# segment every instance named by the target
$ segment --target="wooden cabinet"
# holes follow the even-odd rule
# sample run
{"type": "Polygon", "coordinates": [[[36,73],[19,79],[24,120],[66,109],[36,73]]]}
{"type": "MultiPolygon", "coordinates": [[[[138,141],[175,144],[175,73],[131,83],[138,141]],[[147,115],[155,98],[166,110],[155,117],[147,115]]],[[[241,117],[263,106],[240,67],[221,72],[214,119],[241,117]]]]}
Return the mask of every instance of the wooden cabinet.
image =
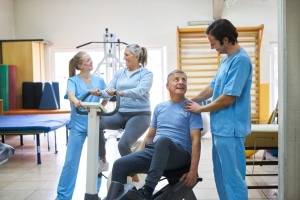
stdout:
{"type": "Polygon", "coordinates": [[[16,76],[17,84],[16,82],[17,90],[17,108],[20,109],[22,108],[22,83],[26,81],[31,82],[37,82],[46,80],[45,79],[44,51],[46,45],[51,43],[42,39],[35,39],[33,40],[0,40],[0,50],[1,58],[0,63],[5,64],[11,64],[17,66],[17,78],[16,76]]]}
{"type": "MultiPolygon", "coordinates": [[[[186,72],[188,76],[188,90],[186,96],[190,98],[194,97],[202,89],[210,83],[216,72],[220,63],[221,57],[216,51],[211,49],[209,42],[205,33],[206,27],[192,27],[182,28],[178,27],[177,32],[178,68],[186,72]]],[[[252,27],[237,27],[238,35],[239,33],[238,41],[241,46],[247,51],[251,58],[253,67],[253,72],[251,92],[251,101],[252,123],[260,123],[260,113],[262,109],[260,105],[260,54],[261,43],[264,25],[252,27]]]]}

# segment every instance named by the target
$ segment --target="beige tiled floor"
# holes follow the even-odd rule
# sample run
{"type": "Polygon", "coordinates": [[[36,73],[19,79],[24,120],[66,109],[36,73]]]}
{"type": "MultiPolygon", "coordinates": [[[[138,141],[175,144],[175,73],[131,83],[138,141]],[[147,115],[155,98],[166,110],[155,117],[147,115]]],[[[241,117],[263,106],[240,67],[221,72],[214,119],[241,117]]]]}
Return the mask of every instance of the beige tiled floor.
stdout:
{"type": "MultiPolygon", "coordinates": [[[[58,154],[54,153],[54,135],[52,131],[49,136],[51,149],[48,152],[47,143],[47,137],[41,134],[41,144],[42,164],[37,165],[36,154],[36,142],[34,136],[30,135],[24,136],[24,145],[20,146],[19,136],[10,136],[6,137],[6,142],[15,148],[15,155],[9,159],[6,163],[0,165],[0,200],[54,200],[56,196],[56,190],[57,184],[63,164],[66,148],[65,128],[57,129],[57,142],[58,154]]],[[[201,159],[199,167],[199,175],[203,178],[203,182],[198,183],[194,189],[195,194],[199,200],[217,200],[218,196],[216,191],[212,169],[211,154],[211,135],[208,133],[202,137],[202,148],[201,159]]],[[[85,190],[86,158],[86,144],[83,150],[75,192],[73,196],[73,200],[80,200],[84,199],[85,190]]],[[[249,199],[277,199],[276,189],[249,189],[249,199]]],[[[277,177],[256,176],[256,177],[247,176],[246,178],[248,185],[263,184],[273,184],[277,185],[278,182],[277,177]]],[[[119,156],[116,150],[116,142],[115,138],[109,138],[107,144],[108,159],[112,166],[113,160],[119,156]]],[[[277,166],[254,166],[254,173],[277,173],[277,166]]],[[[106,186],[107,182],[105,178],[103,178],[101,189],[98,195],[102,198],[106,196],[107,188],[106,186]]],[[[255,154],[256,159],[261,159],[262,151],[255,154]]],[[[252,173],[252,166],[247,166],[248,173],[252,173]]],[[[105,175],[108,176],[110,172],[106,172],[105,175]]],[[[275,159],[269,156],[268,159],[275,159]]]]}

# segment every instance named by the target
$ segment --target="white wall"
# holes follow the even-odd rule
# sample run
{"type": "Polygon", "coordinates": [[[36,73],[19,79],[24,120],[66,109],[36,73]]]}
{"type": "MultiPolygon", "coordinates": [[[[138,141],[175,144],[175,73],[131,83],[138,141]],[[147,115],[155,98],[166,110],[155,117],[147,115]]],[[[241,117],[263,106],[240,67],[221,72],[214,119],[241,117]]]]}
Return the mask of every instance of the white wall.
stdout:
{"type": "Polygon", "coordinates": [[[0,0],[0,40],[11,39],[14,37],[14,18],[13,5],[13,1],[9,0],[0,0]]]}
{"type": "MultiPolygon", "coordinates": [[[[177,55],[176,32],[177,26],[182,27],[186,27],[188,21],[205,20],[212,20],[213,15],[212,10],[212,0],[154,0],[150,1],[142,0],[111,0],[107,1],[101,0],[15,0],[0,0],[1,5],[0,10],[1,16],[0,20],[1,26],[4,24],[5,30],[1,27],[0,32],[0,36],[5,35],[1,39],[35,39],[39,38],[48,40],[54,43],[50,48],[72,48],[90,41],[103,41],[103,35],[107,27],[111,33],[115,33],[121,41],[128,43],[137,43],[143,46],[166,46],[167,50],[167,59],[168,71],[177,67],[177,55]],[[14,7],[13,16],[11,11],[12,3],[13,2],[14,7]],[[15,22],[15,26],[13,27],[13,18],[15,22]],[[15,36],[13,33],[13,28],[15,29],[15,36]],[[8,26],[12,23],[12,27],[8,26]]],[[[263,40],[261,59],[261,83],[268,83],[269,65],[269,43],[277,40],[277,1],[273,0],[238,0],[235,6],[230,8],[225,7],[223,13],[223,18],[227,18],[233,22],[236,26],[257,26],[261,24],[265,25],[263,40]]],[[[50,68],[50,62],[46,56],[46,65],[50,68]]]]}
{"type": "Polygon", "coordinates": [[[43,0],[15,0],[16,38],[41,38],[49,40],[55,44],[51,47],[73,47],[92,41],[103,41],[103,35],[107,27],[110,32],[116,34],[121,41],[128,43],[136,43],[145,46],[167,46],[168,63],[169,69],[177,68],[176,31],[177,26],[187,26],[187,21],[201,19],[212,19],[212,2],[205,0],[163,0],[165,1],[155,0],[150,1],[142,0],[112,0],[108,1],[100,0],[53,0],[49,1],[43,0]]]}
{"type": "Polygon", "coordinates": [[[270,45],[273,43],[278,41],[278,19],[277,4],[277,0],[238,0],[234,6],[229,8],[225,7],[223,14],[223,18],[226,18],[230,20],[237,26],[256,26],[264,24],[263,36],[261,50],[261,83],[270,83],[269,77],[270,69],[270,45]]]}

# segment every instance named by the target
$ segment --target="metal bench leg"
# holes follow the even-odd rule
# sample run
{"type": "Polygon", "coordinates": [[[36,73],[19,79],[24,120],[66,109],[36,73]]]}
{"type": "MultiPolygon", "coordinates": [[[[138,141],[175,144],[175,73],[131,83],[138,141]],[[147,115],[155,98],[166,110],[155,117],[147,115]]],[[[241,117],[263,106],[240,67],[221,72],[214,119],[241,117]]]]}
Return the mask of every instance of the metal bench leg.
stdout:
{"type": "Polygon", "coordinates": [[[36,134],[36,138],[37,150],[37,164],[41,164],[41,159],[40,144],[40,138],[39,134],[36,134]]]}
{"type": "Polygon", "coordinates": [[[197,199],[192,189],[191,191],[184,196],[184,200],[197,200],[197,199]]]}

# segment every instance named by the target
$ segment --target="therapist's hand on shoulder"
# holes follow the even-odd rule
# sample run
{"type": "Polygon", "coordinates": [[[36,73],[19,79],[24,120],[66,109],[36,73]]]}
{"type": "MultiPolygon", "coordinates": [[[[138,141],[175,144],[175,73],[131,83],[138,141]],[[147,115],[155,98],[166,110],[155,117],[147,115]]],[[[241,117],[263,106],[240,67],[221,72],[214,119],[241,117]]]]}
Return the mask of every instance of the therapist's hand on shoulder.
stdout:
{"type": "Polygon", "coordinates": [[[184,106],[184,110],[188,112],[199,113],[201,113],[201,106],[197,103],[193,101],[190,101],[186,102],[184,106]]]}

